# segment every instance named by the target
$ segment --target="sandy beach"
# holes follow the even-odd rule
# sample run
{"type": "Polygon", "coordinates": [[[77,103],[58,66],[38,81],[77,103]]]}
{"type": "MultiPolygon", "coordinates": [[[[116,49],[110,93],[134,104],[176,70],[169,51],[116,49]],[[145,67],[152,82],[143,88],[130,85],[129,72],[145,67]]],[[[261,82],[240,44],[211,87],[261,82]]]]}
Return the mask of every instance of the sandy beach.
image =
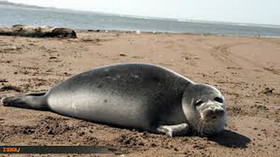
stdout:
{"type": "Polygon", "coordinates": [[[31,110],[0,106],[0,145],[80,145],[103,146],[112,148],[112,154],[101,154],[101,156],[112,156],[116,154],[125,154],[125,156],[237,156],[279,156],[280,152],[280,39],[270,38],[239,37],[183,34],[160,34],[144,33],[138,34],[131,32],[115,32],[77,31],[77,39],[39,38],[0,36],[0,97],[30,92],[47,90],[57,83],[71,76],[95,67],[116,63],[131,62],[141,62],[157,64],[169,68],[194,81],[214,85],[223,93],[227,104],[228,118],[226,130],[220,134],[212,137],[186,136],[171,138],[165,135],[159,135],[107,126],[61,116],[51,112],[31,110]]]}

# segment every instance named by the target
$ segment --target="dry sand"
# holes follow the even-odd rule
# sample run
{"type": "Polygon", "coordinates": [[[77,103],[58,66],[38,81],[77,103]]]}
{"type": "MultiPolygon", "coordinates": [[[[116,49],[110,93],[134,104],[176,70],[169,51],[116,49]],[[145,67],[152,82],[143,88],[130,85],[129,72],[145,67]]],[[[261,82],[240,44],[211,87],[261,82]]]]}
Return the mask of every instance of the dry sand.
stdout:
{"type": "MultiPolygon", "coordinates": [[[[128,62],[144,62],[158,64],[169,68],[197,82],[207,83],[216,86],[224,94],[228,108],[228,122],[225,132],[212,137],[202,137],[196,136],[171,138],[164,135],[158,135],[131,130],[116,128],[61,116],[51,112],[30,110],[0,106],[0,145],[86,145],[111,147],[113,151],[128,156],[260,156],[280,156],[280,39],[212,36],[207,36],[180,34],[138,34],[123,32],[108,32],[78,31],[78,39],[62,39],[15,37],[0,36],[0,97],[28,92],[46,90],[55,84],[71,76],[94,67],[115,63],[128,62]]],[[[102,154],[106,156],[113,154],[102,154]]]]}

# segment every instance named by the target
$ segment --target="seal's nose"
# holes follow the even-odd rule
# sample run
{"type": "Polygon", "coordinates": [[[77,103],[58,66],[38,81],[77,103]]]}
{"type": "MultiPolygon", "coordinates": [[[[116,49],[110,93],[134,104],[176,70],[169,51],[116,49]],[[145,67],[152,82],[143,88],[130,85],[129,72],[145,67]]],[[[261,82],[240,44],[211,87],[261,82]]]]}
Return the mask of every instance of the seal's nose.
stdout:
{"type": "Polygon", "coordinates": [[[218,116],[219,117],[223,116],[225,113],[224,109],[215,109],[214,112],[214,114],[218,116]]]}
{"type": "Polygon", "coordinates": [[[217,119],[218,118],[224,116],[225,112],[224,109],[218,109],[220,108],[216,109],[212,109],[205,111],[204,116],[205,114],[206,119],[211,120],[217,119]]]}

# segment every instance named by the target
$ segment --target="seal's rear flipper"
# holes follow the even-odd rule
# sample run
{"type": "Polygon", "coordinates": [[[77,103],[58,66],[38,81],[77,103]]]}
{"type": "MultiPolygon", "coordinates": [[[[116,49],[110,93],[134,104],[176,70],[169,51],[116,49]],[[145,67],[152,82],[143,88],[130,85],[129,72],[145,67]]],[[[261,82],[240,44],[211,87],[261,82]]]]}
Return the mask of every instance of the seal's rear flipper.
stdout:
{"type": "Polygon", "coordinates": [[[8,97],[2,99],[2,102],[4,106],[9,106],[23,108],[33,109],[40,110],[48,110],[48,107],[45,94],[47,93],[45,92],[42,92],[38,93],[32,93],[24,95],[20,95],[16,96],[8,97]]]}

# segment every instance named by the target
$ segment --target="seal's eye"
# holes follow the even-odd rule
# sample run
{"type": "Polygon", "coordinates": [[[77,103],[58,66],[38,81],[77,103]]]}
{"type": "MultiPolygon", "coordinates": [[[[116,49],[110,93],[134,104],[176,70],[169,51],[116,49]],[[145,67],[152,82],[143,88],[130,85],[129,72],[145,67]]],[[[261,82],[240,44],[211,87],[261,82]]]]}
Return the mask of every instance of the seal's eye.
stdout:
{"type": "Polygon", "coordinates": [[[223,99],[219,97],[215,97],[214,100],[215,101],[221,103],[223,103],[223,99]]]}
{"type": "Polygon", "coordinates": [[[203,102],[202,100],[197,100],[199,101],[196,101],[194,105],[197,107],[201,105],[203,102]]]}

